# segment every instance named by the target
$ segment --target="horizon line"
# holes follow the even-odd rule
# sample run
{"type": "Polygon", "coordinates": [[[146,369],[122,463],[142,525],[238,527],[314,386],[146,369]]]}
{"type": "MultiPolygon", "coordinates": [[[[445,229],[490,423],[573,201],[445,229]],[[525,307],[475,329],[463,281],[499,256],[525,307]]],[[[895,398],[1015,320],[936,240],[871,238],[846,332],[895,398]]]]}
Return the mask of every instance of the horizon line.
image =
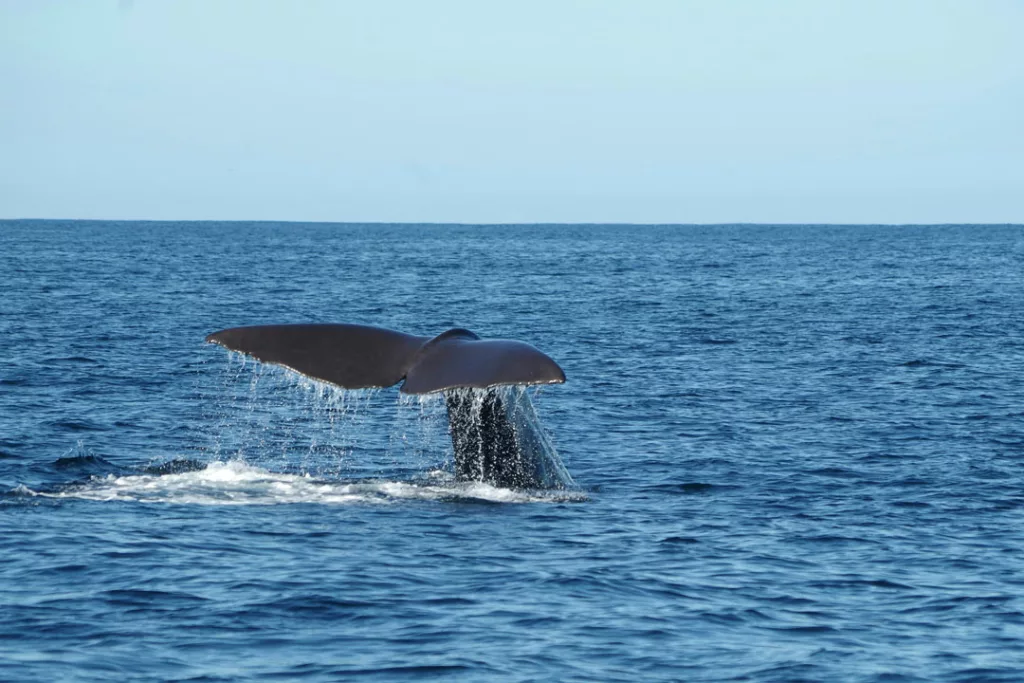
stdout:
{"type": "Polygon", "coordinates": [[[372,226],[409,225],[461,227],[538,226],[568,226],[585,227],[589,226],[656,227],[678,226],[683,227],[756,226],[807,226],[864,227],[868,226],[889,227],[946,227],[951,226],[1024,227],[1024,222],[856,222],[818,222],[784,221],[752,222],[748,221],[730,222],[631,222],[619,221],[605,222],[583,221],[546,221],[512,222],[491,221],[481,222],[451,221],[386,221],[378,220],[366,221],[338,220],[251,219],[178,219],[98,218],[54,218],[21,217],[17,218],[0,218],[0,222],[78,222],[101,223],[119,222],[124,223],[265,223],[307,225],[311,224],[326,225],[367,225],[372,226]]]}

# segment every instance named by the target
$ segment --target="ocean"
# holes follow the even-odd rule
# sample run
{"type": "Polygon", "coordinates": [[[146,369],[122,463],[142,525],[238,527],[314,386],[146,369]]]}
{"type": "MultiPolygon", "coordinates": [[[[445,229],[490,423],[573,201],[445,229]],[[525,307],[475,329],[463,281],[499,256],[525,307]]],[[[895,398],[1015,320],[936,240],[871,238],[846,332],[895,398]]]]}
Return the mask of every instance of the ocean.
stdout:
{"type": "Polygon", "coordinates": [[[224,222],[0,221],[0,679],[14,681],[423,681],[1024,681],[1024,226],[864,226],[384,225],[224,222]],[[206,334],[232,326],[292,322],[356,322],[430,337],[453,327],[533,344],[561,364],[568,382],[531,391],[538,416],[575,485],[565,490],[519,491],[454,481],[443,400],[400,396],[397,389],[343,391],[204,343],[206,334]]]}

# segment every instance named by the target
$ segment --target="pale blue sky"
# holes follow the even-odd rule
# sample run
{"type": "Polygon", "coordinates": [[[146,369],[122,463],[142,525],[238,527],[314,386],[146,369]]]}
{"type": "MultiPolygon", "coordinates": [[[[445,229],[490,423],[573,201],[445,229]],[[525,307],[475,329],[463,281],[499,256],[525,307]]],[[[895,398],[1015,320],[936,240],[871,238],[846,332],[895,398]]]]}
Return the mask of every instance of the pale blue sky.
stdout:
{"type": "Polygon", "coordinates": [[[533,1],[322,1],[0,0],[0,217],[462,222],[1024,222],[1024,0],[533,1]]]}

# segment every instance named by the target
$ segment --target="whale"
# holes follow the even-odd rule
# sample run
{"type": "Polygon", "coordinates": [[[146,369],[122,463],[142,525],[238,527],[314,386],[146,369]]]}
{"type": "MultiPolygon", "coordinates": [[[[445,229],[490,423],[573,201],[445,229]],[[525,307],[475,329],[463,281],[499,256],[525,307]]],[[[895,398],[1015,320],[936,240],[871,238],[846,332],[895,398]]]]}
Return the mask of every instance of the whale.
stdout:
{"type": "Polygon", "coordinates": [[[207,342],[345,389],[385,388],[401,383],[399,393],[415,395],[444,394],[457,481],[479,482],[502,488],[521,489],[567,488],[574,485],[538,419],[527,389],[534,385],[560,384],[566,381],[565,373],[553,359],[524,341],[482,338],[465,328],[453,328],[432,337],[412,335],[373,326],[323,323],[263,325],[229,328],[207,335],[207,342]]]}

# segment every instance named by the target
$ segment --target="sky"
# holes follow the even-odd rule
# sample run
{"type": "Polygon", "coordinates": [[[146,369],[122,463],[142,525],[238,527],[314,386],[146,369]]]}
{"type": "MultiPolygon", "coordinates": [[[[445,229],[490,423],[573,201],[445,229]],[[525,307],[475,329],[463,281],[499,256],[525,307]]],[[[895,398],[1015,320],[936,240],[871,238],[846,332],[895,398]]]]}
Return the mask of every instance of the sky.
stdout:
{"type": "Polygon", "coordinates": [[[517,222],[677,223],[1024,223],[1024,0],[608,0],[424,1],[94,0],[0,0],[0,217],[121,219],[512,223],[517,222]]]}

